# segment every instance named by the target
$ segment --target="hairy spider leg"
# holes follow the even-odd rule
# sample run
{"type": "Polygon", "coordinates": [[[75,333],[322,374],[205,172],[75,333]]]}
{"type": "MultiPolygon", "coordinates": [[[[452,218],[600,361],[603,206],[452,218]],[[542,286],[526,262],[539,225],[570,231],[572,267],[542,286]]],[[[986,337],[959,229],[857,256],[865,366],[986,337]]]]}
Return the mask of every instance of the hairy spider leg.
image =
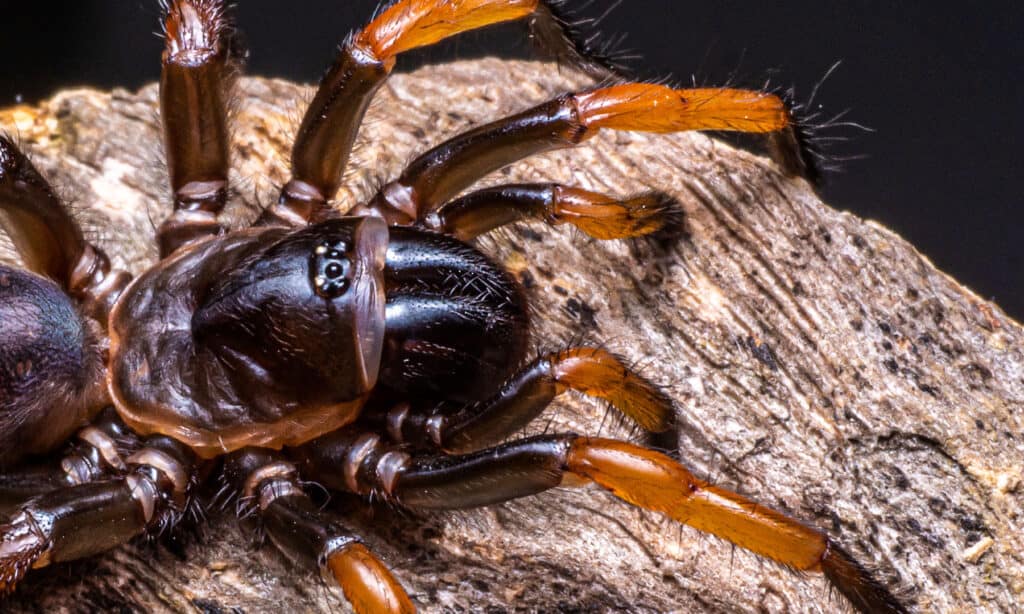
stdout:
{"type": "Polygon", "coordinates": [[[322,576],[333,580],[339,586],[357,614],[412,614],[416,609],[401,585],[382,562],[349,530],[318,510],[302,488],[296,467],[276,454],[265,450],[248,449],[233,454],[226,462],[226,472],[243,494],[245,502],[256,507],[267,535],[277,548],[295,563],[307,568],[319,569],[322,576]]]}
{"type": "Polygon", "coordinates": [[[452,235],[461,240],[468,241],[504,225],[527,219],[538,219],[553,225],[570,224],[594,239],[607,240],[639,237],[657,232],[669,225],[680,215],[679,203],[672,197],[662,192],[648,192],[624,198],[617,198],[571,186],[550,184],[507,184],[475,191],[445,204],[435,211],[423,216],[423,225],[430,229],[452,235]]]}
{"type": "Polygon", "coordinates": [[[82,230],[54,193],[50,186],[10,138],[0,135],[0,225],[7,233],[27,269],[52,280],[77,301],[84,312],[105,326],[110,309],[131,278],[127,273],[111,269],[110,261],[102,250],[85,240],[82,230]]]}
{"type": "Polygon", "coordinates": [[[354,213],[379,215],[396,224],[422,223],[426,216],[486,175],[528,156],[578,145],[602,128],[660,133],[696,130],[721,130],[754,133],[771,133],[791,127],[792,121],[785,103],[777,96],[762,92],[724,88],[706,89],[677,89],[650,83],[627,83],[558,97],[522,112],[470,130],[438,145],[411,162],[397,179],[385,185],[367,204],[355,208],[354,213]]]}
{"type": "Polygon", "coordinates": [[[521,19],[538,13],[546,8],[542,0],[400,0],[393,3],[362,30],[352,35],[341,48],[335,61],[323,78],[298,130],[291,156],[292,179],[283,187],[279,201],[265,211],[257,224],[303,225],[331,213],[327,203],[337,192],[352,149],[352,145],[370,101],[391,72],[400,53],[433,44],[452,36],[498,23],[521,19]]]}
{"type": "MultiPolygon", "coordinates": [[[[0,515],[6,515],[33,497],[61,488],[123,474],[127,467],[123,459],[134,453],[142,444],[141,440],[121,422],[113,408],[107,407],[85,427],[79,430],[59,464],[44,461],[34,464],[17,464],[0,470],[0,515]]],[[[3,433],[16,432],[17,438],[15,442],[0,441],[0,446],[9,454],[12,448],[26,449],[34,439],[55,438],[57,444],[67,442],[67,433],[56,425],[56,420],[49,418],[46,428],[36,428],[31,432],[21,432],[4,424],[0,429],[3,433]]],[[[68,404],[62,404],[62,414],[68,413],[68,404]]],[[[75,426],[83,420],[75,420],[75,426]]]]}
{"type": "Polygon", "coordinates": [[[164,24],[165,48],[163,52],[160,86],[160,110],[174,211],[158,228],[157,236],[161,259],[182,246],[226,231],[217,219],[227,200],[229,160],[229,133],[227,104],[235,73],[228,34],[230,29],[221,0],[173,0],[168,3],[164,24]]]}
{"type": "Polygon", "coordinates": [[[452,414],[413,412],[403,405],[396,407],[387,417],[387,429],[396,441],[411,443],[452,452],[463,452],[478,449],[501,441],[516,433],[533,420],[560,394],[572,390],[607,402],[648,432],[663,432],[672,427],[675,418],[672,402],[658,387],[626,366],[621,359],[605,349],[586,347],[575,347],[540,357],[520,370],[507,381],[492,398],[466,406],[452,414]]]}
{"type": "Polygon", "coordinates": [[[821,573],[861,612],[906,612],[901,602],[825,533],[728,490],[699,479],[678,462],[662,453],[626,442],[568,434],[540,436],[519,440],[461,455],[439,455],[413,456],[380,443],[378,438],[343,432],[328,435],[297,450],[304,475],[336,490],[376,494],[413,510],[467,509],[534,495],[558,486],[577,486],[593,482],[634,506],[662,513],[678,521],[726,540],[763,557],[799,571],[821,573]]]}
{"type": "Polygon", "coordinates": [[[191,490],[194,457],[186,446],[170,438],[160,436],[147,439],[143,448],[123,460],[126,470],[123,475],[112,479],[84,482],[50,491],[26,502],[0,526],[0,594],[11,592],[29,569],[90,556],[118,546],[147,531],[160,527],[184,508],[191,490]]]}

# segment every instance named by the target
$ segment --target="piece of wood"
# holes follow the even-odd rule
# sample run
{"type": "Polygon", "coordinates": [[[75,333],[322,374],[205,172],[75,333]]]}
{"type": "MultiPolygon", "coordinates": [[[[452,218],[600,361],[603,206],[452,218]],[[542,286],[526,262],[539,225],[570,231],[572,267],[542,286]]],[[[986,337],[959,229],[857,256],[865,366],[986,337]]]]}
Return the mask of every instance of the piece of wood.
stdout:
{"type": "MultiPolygon", "coordinates": [[[[676,194],[685,209],[685,233],[668,246],[642,242],[598,242],[564,229],[527,224],[485,241],[483,245],[523,281],[537,306],[537,347],[553,349],[582,333],[635,360],[679,402],[681,458],[699,474],[830,531],[861,558],[893,573],[919,611],[1014,611],[1024,600],[1024,332],[1019,324],[942,273],[897,235],[822,203],[805,182],[782,177],[772,163],[698,134],[659,136],[605,132],[584,147],[525,160],[486,182],[554,180],[619,195],[655,188],[676,194]]],[[[388,562],[423,611],[835,611],[837,602],[819,576],[801,577],[650,513],[639,511],[592,487],[560,490],[486,510],[418,516],[342,500],[337,508],[388,562]]],[[[3,608],[7,611],[324,611],[346,608],[339,593],[285,562],[270,545],[256,549],[230,513],[212,512],[208,528],[173,545],[130,545],[89,561],[33,572],[3,608]]],[[[38,107],[0,111],[0,127],[14,134],[116,262],[137,274],[155,259],[154,229],[171,208],[162,161],[154,86],[138,92],[65,91],[38,107]]],[[[345,208],[365,197],[414,155],[440,139],[584,83],[550,65],[488,59],[428,68],[391,78],[370,109],[339,204],[345,208]]],[[[250,220],[286,179],[286,153],[309,88],[275,80],[242,79],[235,128],[232,220],[250,220]]],[[[561,399],[549,413],[553,429],[623,434],[602,422],[604,408],[581,399],[561,399]]]]}

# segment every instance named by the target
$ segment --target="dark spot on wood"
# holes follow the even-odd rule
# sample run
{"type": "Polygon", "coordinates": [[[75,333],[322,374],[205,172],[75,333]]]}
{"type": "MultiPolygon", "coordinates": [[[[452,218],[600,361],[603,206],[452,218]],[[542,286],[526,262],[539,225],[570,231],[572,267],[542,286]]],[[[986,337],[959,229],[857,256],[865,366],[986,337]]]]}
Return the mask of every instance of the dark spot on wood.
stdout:
{"type": "Polygon", "coordinates": [[[992,379],[993,375],[990,369],[976,362],[973,362],[966,365],[961,369],[964,375],[970,382],[976,386],[984,385],[992,379]]]}
{"type": "Polygon", "coordinates": [[[860,318],[856,318],[850,321],[850,326],[856,331],[860,332],[863,330],[864,324],[863,320],[859,319],[860,318]]]}
{"type": "Polygon", "coordinates": [[[909,480],[904,472],[897,467],[893,466],[892,469],[892,484],[901,490],[906,490],[909,488],[910,484],[909,480]]]}
{"type": "Polygon", "coordinates": [[[831,532],[836,536],[842,535],[842,526],[840,518],[835,511],[830,509],[828,512],[830,518],[831,524],[831,532]]]}
{"type": "Polygon", "coordinates": [[[454,122],[458,123],[462,123],[467,120],[461,114],[454,112],[449,111],[445,113],[449,119],[454,122]]]}
{"type": "Polygon", "coordinates": [[[772,371],[778,371],[778,363],[776,357],[767,343],[759,339],[752,336],[748,336],[745,341],[748,348],[757,360],[763,363],[772,371]]]}
{"type": "Polygon", "coordinates": [[[987,532],[987,528],[982,519],[978,516],[967,512],[957,507],[958,517],[957,521],[962,530],[970,532],[987,532]]]}
{"type": "Polygon", "coordinates": [[[587,329],[593,329],[597,328],[596,316],[596,310],[583,301],[570,297],[566,302],[565,309],[571,316],[578,320],[583,327],[587,329]]]}
{"type": "Polygon", "coordinates": [[[535,279],[531,272],[527,269],[525,269],[520,272],[519,277],[520,282],[525,288],[530,289],[535,287],[536,283],[535,279]]]}
{"type": "Polygon", "coordinates": [[[915,518],[911,517],[906,522],[906,526],[912,530],[916,535],[931,546],[937,548],[943,548],[945,543],[941,538],[928,531],[925,530],[919,521],[915,518]]]}
{"type": "Polygon", "coordinates": [[[441,537],[441,533],[436,529],[432,527],[424,527],[421,532],[422,537],[427,540],[432,540],[437,539],[441,537]]]}
{"type": "Polygon", "coordinates": [[[568,296],[569,293],[567,289],[557,284],[556,284],[551,287],[556,293],[562,296],[568,296]]]}
{"type": "Polygon", "coordinates": [[[851,241],[855,247],[862,250],[867,247],[867,243],[864,238],[857,234],[853,234],[851,237],[851,241]]]}
{"type": "Polygon", "coordinates": [[[888,358],[883,362],[884,366],[891,372],[889,373],[896,374],[899,370],[899,366],[896,360],[892,358],[888,358]]]}
{"type": "Polygon", "coordinates": [[[515,227],[515,232],[522,237],[530,241],[538,243],[543,242],[544,238],[540,233],[524,225],[519,225],[515,227]]]}
{"type": "Polygon", "coordinates": [[[922,380],[918,380],[917,385],[920,390],[933,397],[937,398],[939,395],[939,390],[936,386],[926,383],[922,380]]]}
{"type": "Polygon", "coordinates": [[[236,608],[225,608],[211,599],[195,598],[191,600],[191,604],[202,614],[242,614],[243,610],[236,608]]]}
{"type": "Polygon", "coordinates": [[[890,351],[894,348],[893,347],[892,343],[887,340],[882,342],[882,346],[886,351],[890,351]]]}
{"type": "Polygon", "coordinates": [[[979,419],[976,418],[974,422],[977,429],[984,431],[985,429],[984,423],[979,419]]]}
{"type": "Polygon", "coordinates": [[[793,295],[798,297],[801,296],[805,296],[806,292],[805,288],[801,282],[797,281],[792,287],[792,291],[793,295]]]}
{"type": "Polygon", "coordinates": [[[892,328],[888,323],[883,321],[878,321],[878,327],[884,334],[888,335],[892,335],[892,328]]]}
{"type": "Polygon", "coordinates": [[[942,516],[947,509],[947,505],[945,501],[938,497],[932,497],[928,499],[928,505],[931,511],[937,516],[942,516]]]}
{"type": "Polygon", "coordinates": [[[907,297],[912,300],[916,300],[920,297],[919,291],[912,287],[907,287],[907,297]]]}
{"type": "Polygon", "coordinates": [[[426,132],[422,128],[418,127],[414,127],[411,131],[412,135],[417,139],[422,140],[426,138],[426,132]]]}

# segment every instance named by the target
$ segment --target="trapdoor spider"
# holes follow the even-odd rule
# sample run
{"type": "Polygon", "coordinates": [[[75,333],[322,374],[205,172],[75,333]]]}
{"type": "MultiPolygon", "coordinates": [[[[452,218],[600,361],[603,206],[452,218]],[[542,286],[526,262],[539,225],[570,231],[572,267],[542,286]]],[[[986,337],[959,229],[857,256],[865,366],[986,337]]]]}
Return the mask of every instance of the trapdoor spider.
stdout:
{"type": "Polygon", "coordinates": [[[30,569],[96,554],[171,522],[201,491],[201,476],[221,475],[259,514],[270,540],[290,559],[314,567],[338,584],[357,612],[412,612],[415,606],[398,581],[353,533],[312,504],[304,479],[344,492],[379,497],[413,510],[457,509],[488,505],[566,485],[595,482],[629,503],[665,514],[795,570],[820,573],[860,611],[903,612],[901,603],[827,534],[696,477],[668,455],[630,443],[567,433],[508,440],[559,395],[570,390],[604,400],[649,432],[671,428],[674,405],[665,393],[603,348],[572,347],[527,361],[530,311],[518,282],[467,242],[491,230],[524,218],[571,224],[590,237],[609,240],[647,235],[663,229],[673,216],[673,202],[656,192],[618,199],[567,185],[517,183],[459,194],[486,174],[532,154],[579,144],[600,129],[649,131],[726,130],[768,134],[787,172],[810,173],[790,111],[775,94],[724,88],[677,90],[665,86],[608,79],[603,86],[569,94],[454,137],[416,158],[372,198],[340,216],[332,207],[362,116],[401,53],[469,30],[509,20],[531,19],[541,39],[596,71],[600,67],[564,29],[556,6],[537,0],[398,0],[344,44],[304,116],[291,154],[292,177],[252,227],[230,231],[219,217],[228,197],[228,92],[236,61],[222,4],[213,0],[173,0],[167,4],[160,101],[174,212],[157,230],[161,261],[133,280],[88,241],[38,172],[8,138],[0,140],[0,218],[29,270],[0,267],[0,459],[5,465],[1,487],[27,494],[0,530],[0,589],[10,592],[30,569]],[[77,433],[71,450],[51,473],[19,468],[25,459],[50,452],[77,433]]]}

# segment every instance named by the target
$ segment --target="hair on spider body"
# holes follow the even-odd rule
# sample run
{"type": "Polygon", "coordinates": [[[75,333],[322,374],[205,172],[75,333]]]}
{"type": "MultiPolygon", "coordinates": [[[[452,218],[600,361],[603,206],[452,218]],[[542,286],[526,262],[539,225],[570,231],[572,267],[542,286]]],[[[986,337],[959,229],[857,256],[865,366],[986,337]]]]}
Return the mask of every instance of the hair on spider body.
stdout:
{"type": "Polygon", "coordinates": [[[903,612],[905,607],[826,533],[697,477],[675,458],[630,442],[561,432],[516,438],[559,395],[573,391],[608,404],[647,433],[672,431],[676,412],[670,395],[605,347],[571,345],[527,359],[532,324],[529,299],[518,279],[472,244],[477,237],[521,219],[569,225],[597,240],[633,239],[664,231],[678,216],[677,202],[656,191],[621,198],[559,183],[517,183],[472,190],[479,179],[528,156],[579,145],[603,129],[659,133],[719,129],[768,135],[794,130],[791,109],[775,94],[729,88],[688,88],[615,80],[562,96],[454,136],[411,161],[404,171],[342,217],[331,206],[349,165],[352,144],[370,101],[386,81],[401,53],[491,24],[532,18],[543,40],[596,67],[557,5],[538,0],[400,0],[388,5],[339,49],[298,128],[281,196],[248,228],[229,229],[222,214],[230,188],[229,112],[223,85],[232,72],[223,4],[214,0],[168,0],[160,102],[171,193],[170,214],[157,231],[161,259],[134,278],[113,268],[101,250],[87,241],[41,177],[8,141],[0,141],[0,217],[29,270],[0,269],[0,395],[0,433],[11,463],[74,438],[75,444],[47,479],[33,481],[16,466],[5,468],[0,486],[33,483],[0,527],[0,592],[12,592],[29,569],[95,555],[142,535],[153,535],[176,523],[218,474],[225,488],[212,496],[257,517],[277,550],[338,586],[358,613],[411,613],[416,606],[399,581],[354,532],[313,502],[309,484],[414,510],[457,510],[499,503],[563,486],[592,483],[633,505],[693,526],[797,571],[821,573],[861,611],[903,612]],[[90,399],[78,407],[47,387],[50,379],[90,399]],[[105,361],[95,361],[96,348],[110,348],[105,361]],[[34,425],[20,438],[19,423],[34,425]],[[58,427],[41,439],[43,425],[58,427]]]}

